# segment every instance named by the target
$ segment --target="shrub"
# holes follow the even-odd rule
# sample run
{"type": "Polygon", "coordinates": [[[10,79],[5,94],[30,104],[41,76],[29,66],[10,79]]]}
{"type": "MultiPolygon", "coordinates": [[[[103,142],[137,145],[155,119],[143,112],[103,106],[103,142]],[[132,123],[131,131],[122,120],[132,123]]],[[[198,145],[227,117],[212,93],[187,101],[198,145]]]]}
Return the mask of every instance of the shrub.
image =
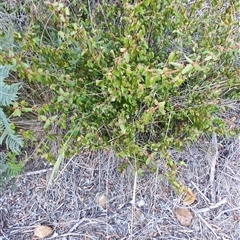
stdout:
{"type": "MultiPolygon", "coordinates": [[[[220,135],[235,133],[236,128],[230,131],[227,122],[216,114],[225,110],[221,103],[225,99],[239,98],[239,71],[236,64],[239,52],[239,37],[236,33],[238,22],[235,14],[239,9],[239,3],[233,0],[229,6],[224,7],[221,1],[211,1],[207,7],[203,8],[205,1],[199,1],[189,4],[179,0],[169,1],[145,0],[132,4],[125,0],[120,3],[96,5],[89,13],[84,6],[84,11],[72,17],[70,9],[61,3],[47,4],[51,15],[48,26],[43,29],[36,23],[24,34],[15,39],[22,49],[13,56],[8,57],[8,61],[20,63],[15,65],[17,73],[29,84],[36,82],[51,96],[50,101],[36,107],[38,116],[43,122],[49,142],[58,140],[67,156],[76,152],[82,146],[92,149],[113,149],[120,157],[134,160],[137,168],[147,165],[154,166],[158,153],[167,160],[168,166],[174,169],[168,150],[172,148],[180,149],[185,145],[195,140],[203,133],[216,133],[220,135]],[[55,133],[52,130],[57,128],[59,132],[55,133]]],[[[49,143],[39,151],[49,157],[49,143]]]]}

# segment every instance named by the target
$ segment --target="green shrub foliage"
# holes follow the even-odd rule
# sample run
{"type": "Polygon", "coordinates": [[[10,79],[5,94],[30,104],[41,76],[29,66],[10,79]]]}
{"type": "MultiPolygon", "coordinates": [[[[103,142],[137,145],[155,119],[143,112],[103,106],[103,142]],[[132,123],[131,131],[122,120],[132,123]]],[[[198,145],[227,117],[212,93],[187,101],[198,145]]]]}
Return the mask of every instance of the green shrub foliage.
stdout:
{"type": "Polygon", "coordinates": [[[48,4],[48,11],[51,17],[44,26],[35,22],[23,36],[15,36],[22,48],[20,52],[7,58],[14,64],[19,75],[30,83],[36,82],[46,90],[47,86],[50,101],[38,106],[38,116],[43,122],[50,141],[60,139],[62,146],[71,136],[67,150],[70,155],[82,146],[93,149],[113,149],[121,158],[137,159],[137,167],[152,163],[159,152],[172,165],[167,151],[171,148],[181,149],[183,145],[195,140],[203,133],[215,133],[220,134],[231,133],[225,120],[220,118],[218,112],[227,110],[220,102],[225,98],[239,98],[239,70],[237,66],[239,48],[238,21],[235,13],[240,10],[238,1],[231,1],[231,5],[224,7],[223,1],[211,1],[206,8],[202,0],[193,2],[173,0],[169,1],[147,0],[133,2],[124,0],[114,3],[95,4],[90,13],[82,2],[81,11],[67,7],[60,3],[48,4]],[[53,126],[62,130],[55,136],[48,132],[53,126]]]}

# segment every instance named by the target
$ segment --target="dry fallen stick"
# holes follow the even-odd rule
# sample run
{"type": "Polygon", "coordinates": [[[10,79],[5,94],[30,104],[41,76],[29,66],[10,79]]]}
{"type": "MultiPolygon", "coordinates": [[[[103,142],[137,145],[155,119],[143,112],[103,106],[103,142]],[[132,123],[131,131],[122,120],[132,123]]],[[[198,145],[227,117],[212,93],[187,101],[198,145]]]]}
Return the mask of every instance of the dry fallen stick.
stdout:
{"type": "Polygon", "coordinates": [[[29,172],[22,174],[21,174],[16,177],[23,177],[32,175],[41,174],[45,172],[51,171],[53,168],[54,167],[49,167],[51,168],[38,170],[30,172],[29,172]]]}
{"type": "Polygon", "coordinates": [[[195,188],[195,190],[196,188],[198,192],[210,205],[210,200],[206,197],[198,187],[192,180],[191,183],[195,188]]]}
{"type": "Polygon", "coordinates": [[[133,191],[132,200],[132,212],[131,217],[130,232],[130,239],[132,240],[133,232],[134,216],[135,212],[133,211],[135,210],[136,196],[137,180],[137,171],[135,172],[134,181],[133,191]]]}
{"type": "Polygon", "coordinates": [[[218,146],[216,133],[214,133],[212,137],[212,144],[211,148],[212,148],[209,155],[210,165],[210,177],[209,182],[211,194],[211,202],[215,202],[216,200],[216,196],[214,186],[214,179],[216,167],[216,165],[218,158],[218,146]]]}
{"type": "Polygon", "coordinates": [[[240,206],[237,207],[225,210],[219,213],[218,216],[214,219],[218,219],[222,214],[233,211],[240,210],[240,206]]]}
{"type": "Polygon", "coordinates": [[[221,239],[217,234],[209,223],[204,219],[203,218],[198,212],[195,212],[196,214],[200,219],[213,233],[216,237],[216,239],[221,239]]]}
{"type": "Polygon", "coordinates": [[[209,211],[212,209],[218,208],[220,206],[226,203],[227,203],[227,199],[225,198],[223,199],[217,203],[208,207],[197,210],[197,213],[201,213],[209,211]]]}

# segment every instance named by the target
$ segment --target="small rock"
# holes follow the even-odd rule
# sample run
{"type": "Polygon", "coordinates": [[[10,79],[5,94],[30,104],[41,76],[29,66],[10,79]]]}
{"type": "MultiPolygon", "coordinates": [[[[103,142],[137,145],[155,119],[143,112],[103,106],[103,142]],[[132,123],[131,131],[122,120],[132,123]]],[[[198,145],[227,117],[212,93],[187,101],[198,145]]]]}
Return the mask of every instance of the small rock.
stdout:
{"type": "Polygon", "coordinates": [[[41,226],[36,227],[34,231],[34,235],[37,237],[41,238],[41,239],[45,238],[49,236],[53,233],[53,231],[51,227],[45,225],[41,225],[41,226]]]}

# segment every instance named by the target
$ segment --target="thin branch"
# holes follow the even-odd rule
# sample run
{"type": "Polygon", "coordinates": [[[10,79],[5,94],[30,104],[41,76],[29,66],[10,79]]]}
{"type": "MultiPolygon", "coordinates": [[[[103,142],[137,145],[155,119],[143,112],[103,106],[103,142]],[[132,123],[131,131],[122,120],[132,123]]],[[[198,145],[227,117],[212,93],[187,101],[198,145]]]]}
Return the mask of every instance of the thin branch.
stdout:
{"type": "Polygon", "coordinates": [[[225,213],[233,211],[240,210],[240,206],[237,207],[225,210],[219,213],[217,217],[215,219],[221,218],[220,217],[221,215],[225,213]]]}
{"type": "Polygon", "coordinates": [[[213,209],[217,208],[226,203],[227,203],[227,199],[225,198],[215,204],[208,207],[197,210],[198,213],[201,213],[209,211],[212,209],[213,209]]]}
{"type": "Polygon", "coordinates": [[[200,214],[196,212],[196,214],[205,225],[212,231],[216,238],[217,239],[221,239],[217,234],[209,223],[204,219],[203,218],[200,214]]]}
{"type": "MultiPolygon", "coordinates": [[[[132,209],[131,224],[131,232],[130,239],[132,240],[133,227],[134,221],[135,210],[136,196],[137,179],[137,170],[135,173],[134,182],[133,191],[132,202],[131,200],[132,205],[132,209]]],[[[136,167],[136,164],[135,165],[136,167]]]]}
{"type": "Polygon", "coordinates": [[[54,168],[53,167],[49,167],[51,168],[44,169],[33,171],[18,175],[17,177],[22,177],[29,176],[33,175],[40,174],[50,171],[54,168]]]}
{"type": "Polygon", "coordinates": [[[216,197],[214,185],[214,181],[215,175],[216,165],[218,158],[218,145],[216,133],[213,133],[212,138],[212,146],[210,147],[214,148],[210,150],[210,157],[209,155],[210,161],[210,177],[209,181],[211,194],[211,202],[215,202],[216,201],[216,197]]]}

